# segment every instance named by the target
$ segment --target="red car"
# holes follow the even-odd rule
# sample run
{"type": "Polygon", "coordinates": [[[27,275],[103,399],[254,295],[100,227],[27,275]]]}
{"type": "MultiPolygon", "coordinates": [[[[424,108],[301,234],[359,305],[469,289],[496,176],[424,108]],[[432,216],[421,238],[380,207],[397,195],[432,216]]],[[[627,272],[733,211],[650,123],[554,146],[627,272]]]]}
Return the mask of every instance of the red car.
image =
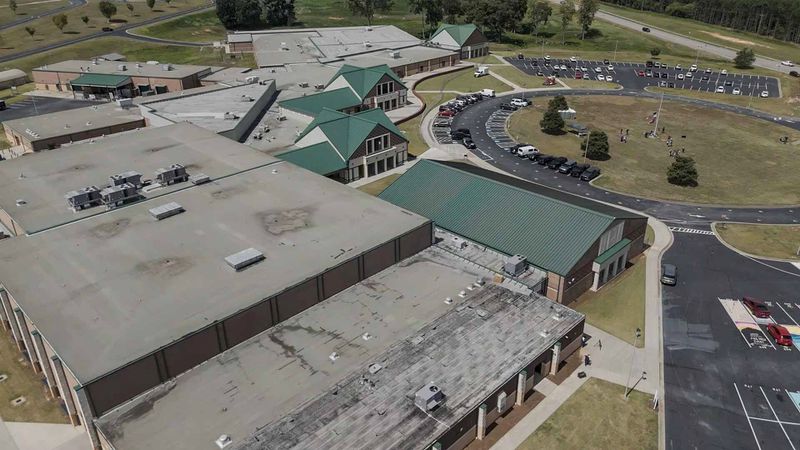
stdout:
{"type": "Polygon", "coordinates": [[[790,334],[786,328],[780,325],[774,324],[769,324],[767,327],[769,333],[775,340],[778,345],[785,346],[790,346],[793,344],[792,339],[790,334]]]}
{"type": "Polygon", "coordinates": [[[637,74],[639,77],[643,77],[645,76],[645,72],[641,70],[640,69],[637,73],[637,74]]]}
{"type": "Polygon", "coordinates": [[[772,315],[769,310],[763,302],[754,298],[750,297],[743,297],[742,302],[750,311],[756,318],[768,318],[772,315]]]}
{"type": "Polygon", "coordinates": [[[456,114],[451,110],[443,110],[438,113],[438,116],[443,117],[452,117],[456,114]]]}
{"type": "Polygon", "coordinates": [[[579,71],[576,71],[575,75],[575,79],[582,79],[583,77],[583,73],[579,71]]]}

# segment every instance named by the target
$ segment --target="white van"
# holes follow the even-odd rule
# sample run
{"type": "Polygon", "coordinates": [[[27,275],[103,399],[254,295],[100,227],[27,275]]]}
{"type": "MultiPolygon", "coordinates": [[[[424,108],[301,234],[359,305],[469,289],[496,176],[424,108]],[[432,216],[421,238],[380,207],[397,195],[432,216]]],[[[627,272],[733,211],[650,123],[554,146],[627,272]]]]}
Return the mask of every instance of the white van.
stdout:
{"type": "Polygon", "coordinates": [[[529,101],[525,99],[521,98],[512,98],[510,102],[511,105],[519,107],[525,107],[530,105],[529,101]]]}
{"type": "Polygon", "coordinates": [[[522,158],[531,156],[540,153],[538,149],[533,146],[527,145],[529,146],[524,146],[517,149],[516,154],[517,156],[522,158]]]}
{"type": "Polygon", "coordinates": [[[485,97],[495,97],[495,90],[491,89],[482,89],[480,92],[481,95],[485,97]]]}
{"type": "Polygon", "coordinates": [[[475,69],[474,75],[475,77],[479,77],[484,76],[489,74],[489,67],[487,66],[477,66],[475,69]]]}

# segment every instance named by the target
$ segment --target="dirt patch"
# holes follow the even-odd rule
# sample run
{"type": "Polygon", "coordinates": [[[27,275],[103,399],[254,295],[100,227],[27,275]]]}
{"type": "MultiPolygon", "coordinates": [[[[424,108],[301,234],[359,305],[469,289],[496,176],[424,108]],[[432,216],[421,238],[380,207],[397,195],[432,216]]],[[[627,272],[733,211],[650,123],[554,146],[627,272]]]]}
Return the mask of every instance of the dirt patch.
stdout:
{"type": "Polygon", "coordinates": [[[139,263],[136,266],[136,270],[140,272],[155,276],[173,277],[189,269],[192,265],[188,259],[176,257],[167,257],[139,263]]]}
{"type": "Polygon", "coordinates": [[[292,231],[308,227],[309,225],[310,212],[300,209],[275,212],[262,212],[257,215],[261,221],[264,228],[270,233],[274,235],[279,235],[285,232],[292,231]]]}
{"type": "Polygon", "coordinates": [[[753,46],[757,46],[767,48],[772,48],[771,46],[760,44],[744,39],[736,38],[729,36],[723,35],[719,33],[701,30],[701,32],[719,39],[736,44],[753,46]]]}
{"type": "Polygon", "coordinates": [[[130,219],[122,219],[100,224],[90,229],[89,233],[95,237],[101,239],[106,239],[111,238],[119,234],[127,228],[130,223],[130,219]]]}

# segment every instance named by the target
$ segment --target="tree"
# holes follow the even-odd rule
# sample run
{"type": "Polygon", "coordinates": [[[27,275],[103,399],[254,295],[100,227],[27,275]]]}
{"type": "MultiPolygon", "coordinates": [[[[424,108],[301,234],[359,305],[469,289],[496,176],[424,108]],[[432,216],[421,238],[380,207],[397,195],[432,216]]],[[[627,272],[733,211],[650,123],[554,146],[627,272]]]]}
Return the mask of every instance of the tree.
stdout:
{"type": "Polygon", "coordinates": [[[567,110],[569,107],[567,101],[563,95],[558,95],[550,100],[548,105],[548,109],[552,109],[556,111],[560,111],[567,110]]]}
{"type": "Polygon", "coordinates": [[[235,5],[236,10],[235,19],[235,23],[236,27],[249,28],[253,28],[261,25],[261,4],[260,0],[238,0],[235,5]]]}
{"type": "Polygon", "coordinates": [[[127,8],[132,17],[133,16],[134,10],[134,5],[130,3],[126,3],[126,10],[127,8]]]}
{"type": "Polygon", "coordinates": [[[650,50],[650,54],[654,57],[656,57],[661,54],[661,49],[659,48],[653,48],[650,50]]]}
{"type": "MultiPolygon", "coordinates": [[[[146,4],[148,8],[152,11],[154,7],[155,3],[155,0],[146,0],[146,4]]],[[[219,3],[220,2],[217,2],[217,6],[219,3]]]]}
{"type": "Polygon", "coordinates": [[[110,21],[111,17],[117,13],[117,9],[115,5],[110,1],[106,0],[101,0],[98,5],[98,8],[101,13],[106,19],[110,21]]]}
{"type": "Polygon", "coordinates": [[[36,33],[36,29],[34,27],[26,26],[25,29],[25,31],[29,34],[32,39],[35,33],[36,33]]]}
{"type": "Polygon", "coordinates": [[[559,134],[563,132],[563,127],[565,126],[565,122],[556,109],[548,108],[540,121],[540,127],[542,131],[548,134],[559,134]]]}
{"type": "MultiPolygon", "coordinates": [[[[234,29],[238,28],[237,19],[237,0],[216,0],[216,13],[221,23],[228,29],[234,29]]],[[[153,5],[155,0],[148,0],[148,6],[152,10],[151,2],[153,5]]]]}
{"type": "Polygon", "coordinates": [[[444,18],[444,14],[441,0],[409,0],[409,9],[412,13],[421,15],[423,30],[423,37],[425,37],[428,30],[434,26],[444,18]]]}
{"type": "Polygon", "coordinates": [[[361,16],[367,19],[368,25],[372,25],[372,21],[376,12],[388,12],[393,5],[393,0],[346,0],[348,7],[353,14],[361,16]]]}
{"type": "Polygon", "coordinates": [[[81,16],[81,21],[86,25],[88,25],[89,21],[89,17],[85,15],[81,16]]]}
{"type": "Polygon", "coordinates": [[[669,183],[681,186],[685,186],[694,187],[698,185],[698,174],[695,165],[695,161],[690,157],[676,156],[675,160],[667,170],[667,178],[669,183]]]}
{"type": "Polygon", "coordinates": [[[493,36],[497,37],[501,36],[504,30],[516,30],[522,18],[520,12],[525,9],[526,0],[505,0],[501,1],[493,0],[464,0],[464,17],[466,22],[473,23],[481,27],[489,30],[493,36]]]}
{"type": "Polygon", "coordinates": [[[57,14],[53,16],[52,17],[52,21],[57,28],[61,31],[63,32],[63,28],[68,24],[68,19],[66,15],[62,13],[61,14],[57,14]]]}
{"type": "Polygon", "coordinates": [[[734,60],[735,65],[737,68],[746,69],[752,68],[755,60],[755,55],[753,50],[749,48],[745,47],[736,53],[734,60]]]}
{"type": "Polygon", "coordinates": [[[588,148],[587,145],[587,141],[583,141],[582,148],[585,152],[585,156],[589,159],[596,160],[607,160],[610,158],[608,137],[606,133],[602,131],[591,131],[588,137],[588,148]]]}
{"type": "Polygon", "coordinates": [[[171,1],[172,0],[164,0],[167,5],[169,5],[171,1]]]}
{"type": "Polygon", "coordinates": [[[585,39],[585,34],[589,31],[595,15],[598,9],[597,0],[581,0],[578,12],[578,20],[582,28],[581,40],[585,39]]]}
{"type": "Polygon", "coordinates": [[[575,14],[575,4],[573,0],[562,0],[559,7],[559,13],[561,16],[562,42],[562,46],[565,42],[565,36],[566,30],[568,26],[572,21],[575,14]]]}
{"type": "Polygon", "coordinates": [[[532,28],[532,32],[537,30],[541,26],[546,24],[552,14],[552,8],[549,2],[544,0],[529,0],[526,15],[527,19],[530,23],[532,28]]]}
{"type": "Polygon", "coordinates": [[[262,4],[261,18],[263,22],[271,26],[287,26],[292,25],[296,18],[294,4],[294,0],[264,0],[262,4]]]}
{"type": "Polygon", "coordinates": [[[9,0],[9,7],[12,11],[15,15],[16,14],[17,6],[18,6],[16,0],[9,0]]]}
{"type": "Polygon", "coordinates": [[[461,0],[439,0],[441,3],[441,8],[444,20],[449,23],[455,23],[459,15],[463,14],[463,10],[461,0]]]}

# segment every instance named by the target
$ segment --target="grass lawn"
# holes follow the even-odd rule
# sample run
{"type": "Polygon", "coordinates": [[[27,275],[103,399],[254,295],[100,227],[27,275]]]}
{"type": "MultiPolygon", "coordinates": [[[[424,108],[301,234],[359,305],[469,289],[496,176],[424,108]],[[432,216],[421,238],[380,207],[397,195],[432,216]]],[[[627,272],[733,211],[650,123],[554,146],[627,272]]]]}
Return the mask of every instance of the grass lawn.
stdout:
{"type": "Polygon", "coordinates": [[[12,342],[8,334],[4,332],[0,339],[0,374],[6,374],[9,378],[0,384],[0,416],[4,421],[25,422],[67,423],[67,418],[56,401],[49,401],[45,396],[45,389],[38,375],[34,374],[32,370],[12,342]],[[26,402],[20,406],[15,407],[10,404],[11,400],[24,395],[26,402]],[[24,360],[24,364],[19,361],[20,357],[24,360]]]}
{"type": "Polygon", "coordinates": [[[527,74],[512,66],[492,66],[489,71],[499,75],[505,78],[511,82],[525,89],[533,89],[544,88],[543,82],[544,78],[543,77],[533,76],[527,74]]]}
{"type": "Polygon", "coordinates": [[[53,23],[51,17],[44,17],[22,25],[13,27],[2,32],[3,43],[0,47],[0,56],[6,55],[63,41],[98,32],[102,27],[109,26],[113,28],[122,24],[138,22],[160,16],[195,7],[208,4],[207,0],[174,0],[168,5],[161,0],[157,1],[153,10],[148,9],[144,1],[130,2],[134,7],[133,15],[126,9],[123,3],[117,3],[117,14],[113,16],[110,24],[100,13],[98,8],[99,0],[89,0],[88,4],[64,12],[68,19],[68,23],[62,33],[53,23]],[[32,38],[26,31],[25,27],[35,28],[36,32],[32,38]],[[80,18],[85,15],[89,17],[89,24],[84,24],[80,18]]]}
{"type": "Polygon", "coordinates": [[[27,83],[23,85],[16,86],[14,90],[10,88],[0,89],[0,99],[5,100],[6,104],[10,105],[25,99],[27,97],[22,94],[30,91],[34,89],[35,87],[34,83],[27,83]]]}
{"type": "MultiPolygon", "coordinates": [[[[705,108],[682,102],[664,102],[659,123],[674,140],[676,148],[686,148],[686,155],[695,158],[699,175],[699,187],[687,188],[670,185],[666,179],[666,172],[671,162],[664,140],[665,136],[658,140],[644,138],[643,133],[654,128],[645,118],[658,109],[658,100],[613,96],[567,97],[567,101],[577,112],[577,121],[593,129],[605,131],[609,135],[611,160],[592,162],[603,170],[603,175],[594,182],[596,186],[647,197],[676,201],[737,205],[800,205],[800,187],[792,177],[775,177],[776,169],[783,173],[795,173],[800,170],[800,162],[795,145],[778,144],[778,137],[788,134],[791,142],[800,139],[800,133],[756,119],[747,118],[727,112],[705,108]],[[627,145],[620,143],[617,136],[621,128],[631,129],[627,145]]],[[[515,113],[510,120],[510,132],[519,142],[530,142],[546,153],[582,160],[582,141],[571,134],[555,136],[542,133],[537,125],[544,111],[544,102],[515,113]]]]}
{"type": "Polygon", "coordinates": [[[475,92],[485,88],[492,89],[499,93],[512,90],[512,88],[494,77],[490,76],[474,77],[473,70],[467,69],[448,73],[426,79],[417,84],[415,88],[416,91],[455,91],[464,93],[475,92]]]}
{"type": "Polygon", "coordinates": [[[212,10],[181,17],[172,20],[134,29],[133,32],[141,35],[179,41],[196,42],[211,42],[217,40],[223,40],[226,36],[226,31],[216,15],[216,11],[212,10]]]}
{"type": "Polygon", "coordinates": [[[391,174],[380,179],[367,184],[361,186],[356,189],[374,196],[378,195],[382,192],[392,183],[402,175],[399,174],[391,174]]]}
{"type": "Polygon", "coordinates": [[[149,43],[122,38],[109,37],[96,39],[86,42],[76,44],[37,54],[29,57],[17,59],[3,64],[2,69],[17,68],[28,72],[33,68],[41,66],[50,62],[72,59],[85,59],[102,54],[112,52],[118,52],[126,55],[129,61],[142,61],[155,60],[177,64],[188,64],[255,67],[255,62],[252,54],[238,55],[226,55],[218,49],[165,45],[149,43]]]}
{"type": "Polygon", "coordinates": [[[426,109],[419,115],[412,119],[402,123],[398,126],[400,130],[404,132],[406,137],[409,141],[408,149],[409,155],[418,156],[427,151],[429,147],[421,136],[420,129],[422,118],[429,112],[431,108],[435,107],[444,102],[454,98],[454,95],[445,93],[437,93],[422,94],[418,93],[417,96],[423,99],[426,105],[426,109]]]}
{"type": "Polygon", "coordinates": [[[800,46],[790,43],[751,33],[747,33],[719,26],[712,25],[689,19],[685,19],[648,11],[646,12],[607,4],[603,4],[600,9],[614,14],[628,18],[676,33],[685,35],[708,42],[736,49],[744,47],[750,47],[758,54],[781,60],[789,59],[800,62],[800,46]]]}
{"type": "Polygon", "coordinates": [[[753,255],[766,257],[800,261],[800,257],[797,253],[800,248],[800,226],[794,225],[773,225],[751,224],[720,223],[715,226],[715,230],[722,240],[742,251],[753,255]]]}
{"type": "Polygon", "coordinates": [[[596,89],[600,90],[605,89],[616,89],[620,87],[617,83],[594,80],[576,79],[561,79],[562,83],[563,82],[571,88],[576,89],[596,89]]]}
{"type": "MultiPolygon", "coordinates": [[[[606,285],[596,292],[588,291],[581,296],[576,302],[569,306],[585,315],[588,323],[633,345],[635,340],[634,332],[636,328],[640,328],[644,337],[645,324],[645,288],[646,258],[642,255],[632,261],[633,265],[627,269],[606,285]]],[[[644,347],[644,338],[638,340],[638,347],[644,347]]]]}
{"type": "Polygon", "coordinates": [[[651,407],[653,396],[632,390],[627,400],[623,398],[625,387],[595,378],[590,378],[569,398],[532,434],[521,444],[518,450],[550,449],[569,450],[600,449],[605,450],[628,449],[653,450],[658,448],[658,415],[651,407]]]}
{"type": "Polygon", "coordinates": [[[649,225],[648,224],[645,235],[644,242],[647,245],[652,245],[654,242],[655,236],[654,229],[649,225]]]}
{"type": "Polygon", "coordinates": [[[58,0],[42,2],[42,0],[18,0],[16,14],[8,6],[8,2],[4,2],[0,7],[0,25],[39,14],[64,6],[68,4],[68,0],[58,0]]]}

